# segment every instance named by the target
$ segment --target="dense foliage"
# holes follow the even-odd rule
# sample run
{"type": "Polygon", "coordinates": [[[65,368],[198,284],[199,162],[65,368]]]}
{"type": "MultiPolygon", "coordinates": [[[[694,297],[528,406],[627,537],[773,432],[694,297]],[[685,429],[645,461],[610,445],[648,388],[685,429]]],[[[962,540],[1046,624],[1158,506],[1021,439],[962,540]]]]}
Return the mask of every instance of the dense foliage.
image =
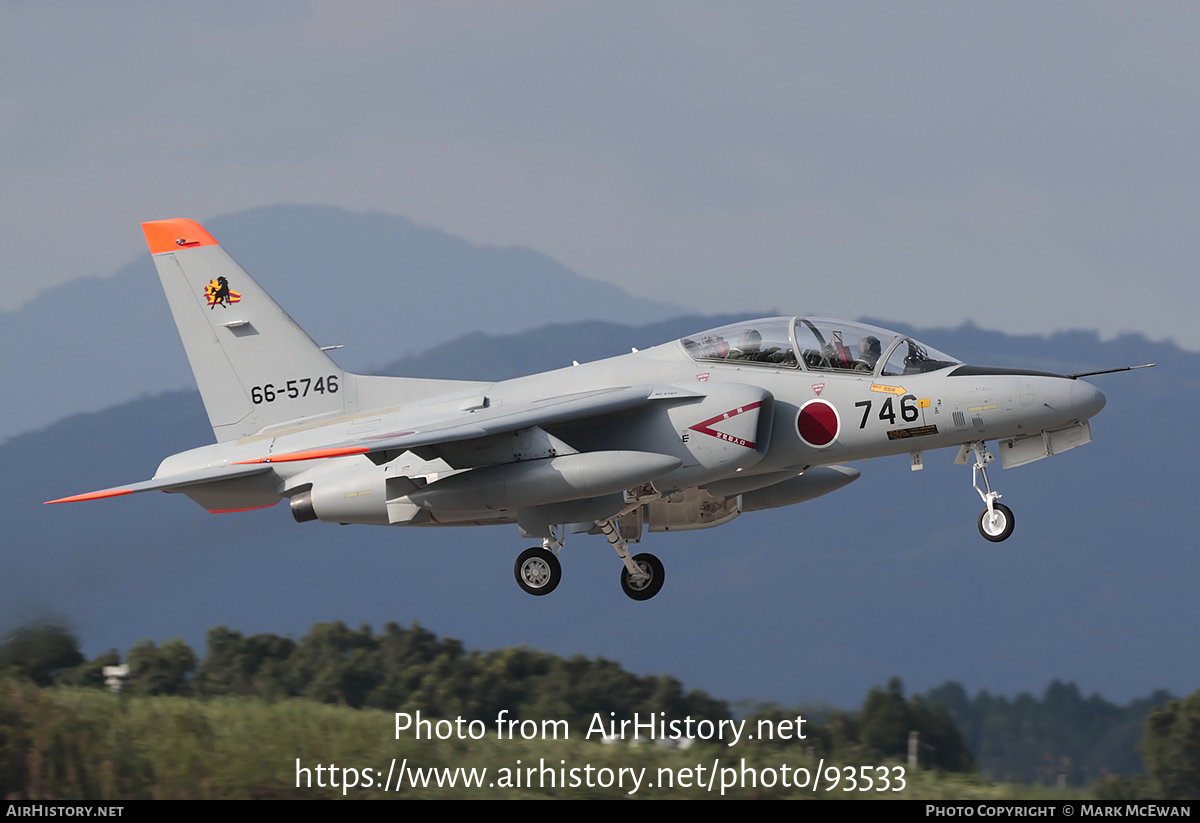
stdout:
{"type": "Polygon", "coordinates": [[[1041,699],[1025,692],[1012,699],[992,695],[982,689],[972,700],[960,684],[951,681],[925,694],[928,702],[943,705],[965,740],[983,774],[1000,779],[1016,779],[1025,782],[1053,783],[1063,774],[1071,785],[1086,785],[1109,774],[1138,775],[1145,769],[1136,749],[1146,717],[1153,707],[1165,704],[1171,695],[1163,690],[1120,707],[1095,695],[1085,698],[1075,685],[1055,681],[1048,686],[1041,699]]]}
{"type": "MultiPolygon", "coordinates": [[[[783,763],[812,770],[819,764],[795,743],[774,748],[698,744],[687,749],[644,745],[608,745],[573,734],[569,740],[496,740],[493,734],[479,740],[414,740],[410,735],[395,739],[391,713],[297,700],[268,701],[243,697],[196,698],[118,695],[95,689],[35,687],[30,681],[0,680],[0,794],[13,799],[248,798],[405,798],[494,797],[630,798],[630,786],[540,786],[501,787],[501,772],[517,764],[565,763],[568,768],[646,769],[645,780],[635,798],[717,798],[721,793],[693,780],[689,785],[659,785],[658,769],[695,770],[698,764],[737,771],[744,765],[778,770],[783,763]],[[396,770],[487,769],[486,782],[472,787],[426,784],[410,780],[385,792],[380,785],[395,759],[396,770]],[[306,769],[321,764],[377,771],[373,785],[343,790],[329,785],[297,785],[297,758],[306,769]]],[[[863,756],[825,762],[820,790],[779,782],[730,788],[723,796],[736,798],[857,799],[881,797],[967,799],[1053,797],[1053,789],[989,783],[974,777],[929,770],[905,771],[903,791],[862,790],[844,777],[849,766],[860,775],[862,763],[896,776],[897,762],[870,761],[863,756]]]]}
{"type": "Polygon", "coordinates": [[[63,671],[83,663],[84,659],[79,650],[78,641],[63,625],[53,622],[40,622],[23,626],[10,633],[0,648],[0,672],[13,670],[43,686],[48,685],[63,671]]]}
{"type": "Polygon", "coordinates": [[[974,761],[960,733],[944,706],[916,695],[905,702],[901,681],[892,677],[885,690],[877,687],[871,690],[855,722],[858,728],[858,737],[866,744],[888,756],[905,757],[908,751],[910,730],[918,731],[918,762],[948,771],[970,772],[974,770],[974,761]]]}
{"type": "Polygon", "coordinates": [[[1146,730],[1140,746],[1144,759],[1163,796],[1185,799],[1200,799],[1200,690],[1184,699],[1167,703],[1164,707],[1151,712],[1146,722],[1146,730]]]}
{"type": "MultiPolygon", "coordinates": [[[[317,625],[300,640],[270,634],[246,635],[221,626],[210,630],[203,660],[183,641],[139,641],[125,657],[130,669],[122,691],[136,699],[174,696],[195,701],[241,700],[247,704],[335,704],[351,709],[420,712],[425,716],[493,721],[502,708],[519,718],[568,720],[576,737],[588,728],[595,713],[624,718],[661,712],[671,718],[731,719],[731,706],[700,691],[686,691],[675,677],[636,675],[603,658],[563,657],[525,648],[468,652],[459,641],[440,637],[416,624],[407,629],[391,622],[377,635],[366,624],[355,631],[339,622],[317,625]]],[[[941,772],[981,772],[988,777],[1052,785],[1061,774],[1078,786],[1108,774],[1115,775],[1095,785],[1098,797],[1200,797],[1200,693],[1178,702],[1162,691],[1121,708],[1094,695],[1085,699],[1073,684],[1051,683],[1041,700],[1025,693],[1011,700],[981,691],[972,700],[957,682],[906,699],[902,683],[894,677],[886,686],[873,688],[858,712],[826,711],[806,719],[804,740],[745,740],[741,750],[749,757],[801,757],[855,765],[907,761],[910,733],[917,732],[919,766],[941,772]],[[1151,775],[1143,777],[1139,748],[1151,775]]],[[[102,668],[122,662],[116,649],[85,662],[77,639],[62,625],[47,623],[17,629],[0,646],[0,671],[15,685],[103,688],[102,668]]],[[[10,700],[0,701],[0,769],[26,784],[38,776],[27,772],[39,725],[57,702],[8,689],[10,700]]],[[[801,712],[768,705],[745,716],[748,732],[795,718],[801,712]]],[[[90,722],[76,716],[53,721],[63,734],[84,733],[90,722]]]]}
{"type": "MultiPolygon", "coordinates": [[[[633,713],[666,712],[669,717],[730,718],[729,704],[696,690],[685,692],[679,680],[668,676],[638,676],[603,658],[563,657],[525,648],[509,648],[487,652],[467,651],[458,640],[442,639],[417,624],[408,629],[391,622],[377,635],[366,624],[356,631],[336,622],[317,625],[298,641],[270,634],[246,636],[221,626],[208,631],[207,655],[202,660],[180,639],[165,642],[139,641],[126,657],[130,668],[123,691],[140,696],[173,695],[201,697],[240,696],[268,699],[305,698],[323,703],[398,711],[421,711],[425,716],[493,720],[502,708],[522,717],[563,719],[584,730],[595,712],[631,717],[633,713]]],[[[76,639],[60,626],[16,632],[0,650],[9,668],[45,686],[55,679],[63,685],[102,686],[101,667],[120,661],[115,650],[85,664],[76,639]]]]}

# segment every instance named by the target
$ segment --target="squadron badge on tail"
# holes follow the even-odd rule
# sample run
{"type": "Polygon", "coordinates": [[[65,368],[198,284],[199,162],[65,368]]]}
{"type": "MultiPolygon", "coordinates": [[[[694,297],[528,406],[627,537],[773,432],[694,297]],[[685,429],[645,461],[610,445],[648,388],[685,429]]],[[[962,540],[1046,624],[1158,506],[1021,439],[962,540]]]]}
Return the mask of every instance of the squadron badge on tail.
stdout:
{"type": "Polygon", "coordinates": [[[241,300],[241,295],[237,292],[231,290],[226,277],[222,276],[209,282],[205,289],[205,293],[210,309],[214,308],[218,304],[226,307],[241,300]]]}

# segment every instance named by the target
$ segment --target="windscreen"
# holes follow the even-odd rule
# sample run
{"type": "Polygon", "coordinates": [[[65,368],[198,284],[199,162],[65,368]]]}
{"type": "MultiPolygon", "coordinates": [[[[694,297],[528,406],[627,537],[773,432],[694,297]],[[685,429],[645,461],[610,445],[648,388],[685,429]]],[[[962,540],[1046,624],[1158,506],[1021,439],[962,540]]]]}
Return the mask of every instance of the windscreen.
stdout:
{"type": "Polygon", "coordinates": [[[911,338],[907,338],[900,342],[889,356],[882,372],[883,376],[894,376],[929,372],[955,365],[959,365],[961,361],[923,344],[911,338]]]}
{"type": "Polygon", "coordinates": [[[822,318],[799,318],[796,322],[796,337],[804,364],[811,370],[832,370],[874,373],[880,359],[898,335],[894,332],[860,323],[822,318]]]}

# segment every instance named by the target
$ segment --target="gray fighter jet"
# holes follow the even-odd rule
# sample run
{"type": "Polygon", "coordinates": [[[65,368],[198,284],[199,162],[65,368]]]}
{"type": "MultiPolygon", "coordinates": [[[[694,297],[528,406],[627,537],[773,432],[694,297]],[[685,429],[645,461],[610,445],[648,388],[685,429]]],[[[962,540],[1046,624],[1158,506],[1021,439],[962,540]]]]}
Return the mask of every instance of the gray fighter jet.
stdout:
{"type": "Polygon", "coordinates": [[[985,504],[977,523],[984,538],[1001,542],[1013,532],[1014,515],[988,483],[987,468],[994,458],[984,441],[995,440],[1004,468],[1022,465],[1089,443],[1089,419],[1105,406],[1105,395],[1077,375],[971,366],[903,334],[840,319],[774,317],[740,323],[614,358],[496,383],[367,376],[342,371],[198,223],[175,218],[142,225],[217,441],[165,459],[151,480],[48,502],[91,500],[154,490],[184,494],[214,514],[269,507],[286,498],[296,521],[421,527],[517,524],[523,537],[541,541],[518,556],[516,581],[528,594],[548,595],[562,578],[558,556],[569,533],[604,534],[622,562],[621,587],[633,600],[651,599],[663,586],[664,568],[654,554],[629,554],[644,533],[717,527],[745,513],[800,503],[839,489],[860,477],[849,461],[906,453],[916,471],[926,450],[958,446],[958,463],[973,462],[973,485],[985,504]]]}

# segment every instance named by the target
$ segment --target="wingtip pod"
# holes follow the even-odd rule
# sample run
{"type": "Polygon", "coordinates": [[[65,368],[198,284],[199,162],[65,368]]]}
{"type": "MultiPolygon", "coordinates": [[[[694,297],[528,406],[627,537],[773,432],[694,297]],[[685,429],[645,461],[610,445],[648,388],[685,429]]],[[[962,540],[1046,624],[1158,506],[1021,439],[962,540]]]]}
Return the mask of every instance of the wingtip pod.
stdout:
{"type": "Polygon", "coordinates": [[[199,224],[193,220],[182,218],[176,218],[142,223],[143,231],[151,253],[156,254],[201,246],[218,245],[217,241],[199,224]]]}

